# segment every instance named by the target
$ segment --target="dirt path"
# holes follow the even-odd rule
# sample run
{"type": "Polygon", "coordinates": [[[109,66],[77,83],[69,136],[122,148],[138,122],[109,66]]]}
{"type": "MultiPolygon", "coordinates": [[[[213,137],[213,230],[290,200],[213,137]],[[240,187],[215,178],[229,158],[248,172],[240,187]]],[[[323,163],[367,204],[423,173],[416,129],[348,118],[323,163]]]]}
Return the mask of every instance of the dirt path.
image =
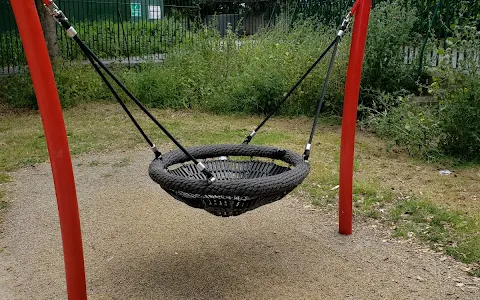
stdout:
{"type": "MultiPolygon", "coordinates": [[[[356,221],[354,236],[342,236],[336,233],[336,216],[330,212],[315,210],[303,201],[292,197],[236,218],[226,219],[217,218],[174,201],[149,179],[146,169],[152,154],[143,151],[101,155],[85,155],[74,160],[82,220],[88,291],[91,299],[480,299],[480,283],[463,272],[460,264],[408,242],[391,239],[386,231],[370,222],[356,221]]],[[[8,185],[7,199],[11,204],[6,214],[0,241],[0,294],[0,299],[66,299],[61,241],[49,164],[43,164],[20,170],[13,174],[14,182],[8,185]]]]}

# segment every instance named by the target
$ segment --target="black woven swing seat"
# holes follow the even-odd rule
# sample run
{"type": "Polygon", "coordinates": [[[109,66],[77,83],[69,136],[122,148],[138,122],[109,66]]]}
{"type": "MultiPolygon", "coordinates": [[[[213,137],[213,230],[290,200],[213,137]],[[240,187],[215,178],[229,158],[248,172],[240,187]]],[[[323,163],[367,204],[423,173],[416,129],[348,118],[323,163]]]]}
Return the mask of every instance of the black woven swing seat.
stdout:
{"type": "Polygon", "coordinates": [[[178,150],[167,153],[162,159],[155,159],[150,165],[149,171],[150,177],[174,198],[185,203],[191,207],[203,209],[212,214],[223,217],[236,216],[281,199],[301,183],[309,173],[309,165],[303,160],[302,156],[291,151],[273,147],[244,145],[209,145],[187,148],[189,152],[198,159],[202,159],[206,168],[212,172],[217,180],[210,184],[204,175],[194,164],[189,163],[189,159],[182,151],[178,150]],[[284,163],[276,163],[275,160],[280,161],[284,163]]]}

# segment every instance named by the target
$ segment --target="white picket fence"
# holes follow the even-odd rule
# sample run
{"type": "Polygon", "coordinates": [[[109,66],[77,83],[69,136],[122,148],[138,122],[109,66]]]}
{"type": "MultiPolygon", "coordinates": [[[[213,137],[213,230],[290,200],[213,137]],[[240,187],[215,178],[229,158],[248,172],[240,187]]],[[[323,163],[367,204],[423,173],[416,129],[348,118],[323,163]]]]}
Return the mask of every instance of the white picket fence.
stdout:
{"type": "MultiPolygon", "coordinates": [[[[454,48],[454,49],[442,51],[438,51],[438,49],[425,50],[424,57],[424,66],[437,67],[441,64],[446,63],[451,64],[452,68],[460,70],[467,64],[472,64],[477,67],[480,67],[480,49],[459,50],[454,48]],[[445,52],[445,54],[438,54],[442,52],[445,52]]],[[[417,59],[421,49],[417,47],[406,46],[402,48],[404,55],[404,64],[410,64],[415,63],[417,59]]]]}

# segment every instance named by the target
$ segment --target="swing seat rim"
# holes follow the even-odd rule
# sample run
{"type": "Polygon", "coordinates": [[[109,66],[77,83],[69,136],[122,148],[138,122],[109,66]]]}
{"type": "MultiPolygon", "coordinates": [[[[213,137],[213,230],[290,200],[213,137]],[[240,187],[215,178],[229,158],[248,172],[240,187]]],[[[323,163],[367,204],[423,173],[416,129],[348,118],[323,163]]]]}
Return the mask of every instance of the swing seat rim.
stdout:
{"type": "Polygon", "coordinates": [[[205,179],[200,179],[189,177],[178,176],[169,172],[168,168],[174,165],[187,162],[190,159],[180,150],[174,150],[165,154],[162,159],[154,159],[149,166],[149,174],[152,180],[158,183],[163,189],[173,191],[179,191],[187,193],[207,195],[230,196],[269,196],[275,194],[287,194],[297,187],[308,176],[310,169],[309,163],[305,162],[302,156],[292,151],[277,147],[240,144],[218,144],[216,145],[210,145],[196,146],[187,148],[188,152],[199,159],[213,159],[225,156],[246,156],[279,160],[289,164],[293,168],[278,174],[256,178],[225,180],[217,180],[212,183],[205,179]]]}

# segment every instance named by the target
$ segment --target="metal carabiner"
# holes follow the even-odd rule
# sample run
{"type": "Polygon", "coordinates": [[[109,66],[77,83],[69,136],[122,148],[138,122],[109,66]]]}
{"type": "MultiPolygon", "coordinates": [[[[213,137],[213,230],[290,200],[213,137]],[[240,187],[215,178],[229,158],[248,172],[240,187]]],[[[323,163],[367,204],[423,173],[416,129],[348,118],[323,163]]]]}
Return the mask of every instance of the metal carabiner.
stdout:
{"type": "Polygon", "coordinates": [[[337,34],[337,36],[342,37],[345,31],[348,27],[353,16],[351,12],[349,12],[344,19],[337,34]]]}

